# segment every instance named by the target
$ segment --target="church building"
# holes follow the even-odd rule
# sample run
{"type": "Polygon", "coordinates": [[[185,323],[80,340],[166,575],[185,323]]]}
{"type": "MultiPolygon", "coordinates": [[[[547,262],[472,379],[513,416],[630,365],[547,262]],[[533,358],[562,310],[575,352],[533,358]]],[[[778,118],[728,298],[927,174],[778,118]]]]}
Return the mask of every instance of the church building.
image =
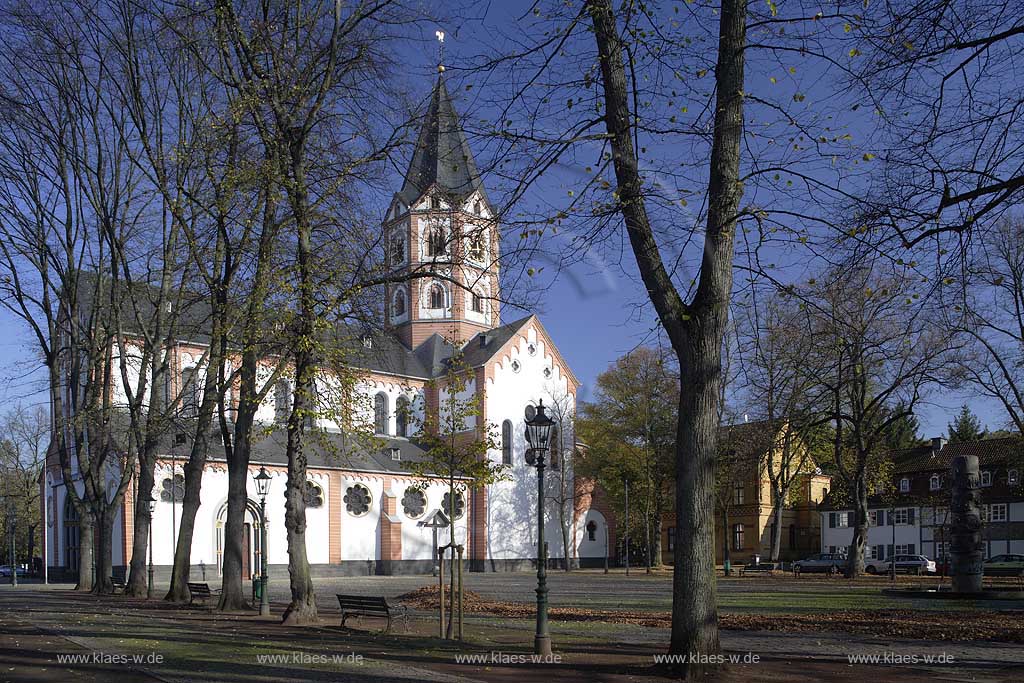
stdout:
{"type": "MultiPolygon", "coordinates": [[[[470,570],[501,571],[534,567],[536,550],[537,471],[525,463],[524,408],[541,400],[564,417],[553,446],[564,451],[576,448],[571,426],[579,382],[536,315],[506,321],[501,319],[499,273],[500,227],[443,79],[439,77],[431,96],[410,166],[400,190],[394,195],[383,224],[388,269],[412,276],[383,290],[384,331],[367,334],[358,345],[358,395],[379,442],[385,445],[337,458],[328,447],[310,447],[307,488],[307,555],[315,575],[416,573],[432,571],[434,542],[447,543],[451,527],[437,529],[438,512],[448,510],[447,483],[413,475],[408,466],[424,456],[410,425],[443,403],[444,386],[437,387],[454,355],[473,371],[464,392],[478,395],[483,414],[465,426],[470,432],[489,425],[500,437],[500,446],[486,456],[507,468],[504,480],[483,487],[465,480],[456,501],[455,540],[465,545],[470,570]]],[[[257,422],[270,434],[253,443],[250,475],[265,467],[272,477],[267,502],[269,547],[260,548],[258,497],[250,476],[244,538],[244,580],[253,577],[265,551],[274,576],[280,577],[288,559],[283,525],[287,438],[282,424],[291,403],[291,386],[286,378],[276,383],[257,412],[257,422]]],[[[223,559],[228,477],[222,446],[214,440],[205,470],[192,547],[193,580],[218,581],[223,559]]],[[[172,563],[184,490],[183,469],[191,446],[182,435],[169,441],[156,466],[152,541],[153,563],[165,573],[172,563]]],[[[75,509],[68,498],[55,455],[50,457],[42,483],[45,498],[44,559],[52,574],[76,573],[79,539],[75,509]]],[[[563,544],[555,495],[547,505],[546,532],[551,560],[577,560],[584,545],[587,555],[605,552],[591,548],[595,535],[570,499],[564,501],[572,527],[568,544],[563,544]]],[[[184,340],[172,346],[172,392],[191,386],[186,377],[203,375],[203,344],[184,340]]],[[[130,486],[114,525],[114,572],[130,562],[136,492],[130,486]]],[[[327,441],[346,439],[336,423],[317,418],[315,426],[327,441]]],[[[551,485],[573,488],[571,468],[560,481],[557,467],[547,469],[551,485]]]]}

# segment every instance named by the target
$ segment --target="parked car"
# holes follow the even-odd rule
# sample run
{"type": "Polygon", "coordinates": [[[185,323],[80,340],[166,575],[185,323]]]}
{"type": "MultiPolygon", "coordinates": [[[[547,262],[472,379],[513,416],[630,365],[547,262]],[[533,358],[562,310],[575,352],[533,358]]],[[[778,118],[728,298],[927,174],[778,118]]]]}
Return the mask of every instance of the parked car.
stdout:
{"type": "Polygon", "coordinates": [[[880,574],[890,571],[888,561],[881,559],[873,559],[869,560],[865,560],[865,571],[869,574],[880,574]]]}
{"type": "Polygon", "coordinates": [[[838,554],[825,553],[821,553],[793,563],[794,568],[801,572],[812,572],[835,573],[843,570],[846,563],[846,557],[838,554]]]}
{"type": "Polygon", "coordinates": [[[1010,554],[992,556],[990,559],[984,561],[983,568],[984,575],[995,576],[1024,576],[1024,555],[1010,554]]]}
{"type": "Polygon", "coordinates": [[[922,555],[898,555],[883,562],[884,567],[880,569],[880,573],[887,573],[892,571],[891,564],[895,559],[895,569],[896,573],[922,574],[937,572],[937,566],[935,562],[922,555]]]}
{"type": "MultiPolygon", "coordinates": [[[[10,565],[2,565],[0,568],[0,577],[10,577],[12,572],[10,565]]],[[[26,576],[27,572],[24,567],[18,566],[16,569],[18,577],[26,576]]]]}

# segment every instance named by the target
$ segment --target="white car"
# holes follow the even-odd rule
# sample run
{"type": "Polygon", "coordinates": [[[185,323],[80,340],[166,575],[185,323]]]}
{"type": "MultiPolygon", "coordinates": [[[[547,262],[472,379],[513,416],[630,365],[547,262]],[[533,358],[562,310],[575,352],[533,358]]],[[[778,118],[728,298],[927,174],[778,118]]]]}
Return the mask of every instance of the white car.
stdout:
{"type": "Polygon", "coordinates": [[[921,555],[896,555],[896,557],[885,560],[876,560],[866,564],[866,570],[870,573],[889,573],[893,570],[891,564],[895,559],[895,573],[925,574],[930,573],[937,573],[937,566],[935,561],[921,555]]]}

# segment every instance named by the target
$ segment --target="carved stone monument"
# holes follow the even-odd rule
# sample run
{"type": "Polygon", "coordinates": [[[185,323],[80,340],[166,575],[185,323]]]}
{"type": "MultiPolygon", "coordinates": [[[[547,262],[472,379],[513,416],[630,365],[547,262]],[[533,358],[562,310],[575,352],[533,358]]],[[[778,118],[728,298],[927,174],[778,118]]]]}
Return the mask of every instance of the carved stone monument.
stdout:
{"type": "Polygon", "coordinates": [[[973,593],[982,591],[983,565],[983,543],[981,531],[982,523],[979,490],[980,485],[979,464],[977,456],[970,455],[954,457],[951,466],[952,482],[951,517],[952,526],[950,547],[952,586],[954,592],[963,593],[973,593]]]}

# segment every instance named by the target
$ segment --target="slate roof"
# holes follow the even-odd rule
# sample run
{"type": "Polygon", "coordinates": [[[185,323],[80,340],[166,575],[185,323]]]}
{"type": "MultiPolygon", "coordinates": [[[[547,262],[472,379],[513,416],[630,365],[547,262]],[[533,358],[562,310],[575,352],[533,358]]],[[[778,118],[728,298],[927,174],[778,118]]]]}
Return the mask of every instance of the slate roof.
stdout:
{"type": "Polygon", "coordinates": [[[719,449],[723,452],[734,451],[737,459],[758,463],[772,447],[783,421],[779,420],[759,420],[729,425],[723,425],[719,431],[719,449]]]}
{"type": "Polygon", "coordinates": [[[966,442],[946,443],[938,452],[934,452],[931,444],[893,452],[894,471],[898,473],[915,473],[949,469],[954,458],[960,455],[977,455],[981,465],[992,465],[1003,464],[1012,460],[1024,460],[1024,437],[1005,437],[994,439],[985,439],[966,442]]]}
{"type": "Polygon", "coordinates": [[[486,194],[470,148],[460,125],[458,116],[442,76],[439,76],[431,96],[409,168],[402,187],[398,195],[406,205],[411,205],[434,184],[456,199],[462,199],[477,191],[486,198],[486,194]]]}

